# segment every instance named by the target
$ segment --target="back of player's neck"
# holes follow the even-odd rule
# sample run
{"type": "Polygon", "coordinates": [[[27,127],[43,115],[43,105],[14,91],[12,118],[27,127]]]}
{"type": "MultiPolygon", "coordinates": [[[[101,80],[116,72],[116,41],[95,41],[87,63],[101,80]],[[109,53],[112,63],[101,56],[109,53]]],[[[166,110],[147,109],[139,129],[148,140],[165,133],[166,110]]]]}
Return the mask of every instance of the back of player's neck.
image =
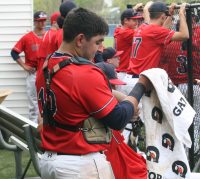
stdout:
{"type": "Polygon", "coordinates": [[[57,52],[65,54],[70,54],[70,56],[72,56],[76,55],[73,49],[71,44],[70,43],[62,42],[58,50],[57,51],[57,52]]]}
{"type": "Polygon", "coordinates": [[[157,20],[150,20],[149,24],[161,26],[161,25],[160,21],[156,19],[157,20]]]}

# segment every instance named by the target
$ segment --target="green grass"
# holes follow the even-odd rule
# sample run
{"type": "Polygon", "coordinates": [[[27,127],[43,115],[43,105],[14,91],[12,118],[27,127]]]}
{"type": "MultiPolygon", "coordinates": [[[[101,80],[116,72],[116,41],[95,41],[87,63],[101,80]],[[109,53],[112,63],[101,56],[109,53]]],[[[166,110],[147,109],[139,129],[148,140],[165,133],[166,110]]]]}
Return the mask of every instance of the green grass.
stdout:
{"type": "MultiPolygon", "coordinates": [[[[15,160],[14,153],[10,151],[2,150],[0,150],[0,179],[11,179],[15,178],[15,160]]],[[[22,156],[22,160],[23,172],[30,158],[28,152],[23,152],[22,156]]],[[[35,171],[32,165],[32,163],[28,170],[25,177],[34,177],[38,176],[35,171]]]]}
{"type": "Polygon", "coordinates": [[[103,43],[105,47],[113,47],[114,41],[113,37],[107,37],[105,38],[103,43]]]}

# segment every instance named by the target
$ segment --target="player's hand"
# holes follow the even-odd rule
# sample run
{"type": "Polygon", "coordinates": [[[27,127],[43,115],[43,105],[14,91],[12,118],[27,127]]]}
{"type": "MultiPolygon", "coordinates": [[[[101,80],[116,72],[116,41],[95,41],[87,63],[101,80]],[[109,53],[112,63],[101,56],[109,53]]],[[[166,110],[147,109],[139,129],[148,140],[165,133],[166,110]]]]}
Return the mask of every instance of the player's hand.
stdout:
{"type": "Polygon", "coordinates": [[[35,73],[36,69],[35,71],[35,68],[32,67],[25,64],[23,66],[24,70],[28,72],[29,73],[35,73]]]}
{"type": "Polygon", "coordinates": [[[132,119],[130,120],[134,122],[135,121],[138,119],[140,112],[140,110],[138,106],[134,109],[134,115],[132,119]]]}
{"type": "Polygon", "coordinates": [[[43,121],[42,121],[38,124],[37,129],[37,131],[40,132],[42,130],[43,126],[43,121]]]}
{"type": "Polygon", "coordinates": [[[147,10],[147,12],[149,8],[153,3],[153,1],[149,1],[145,4],[144,9],[145,10],[147,10]]]}
{"type": "Polygon", "coordinates": [[[180,15],[185,15],[185,11],[187,3],[182,3],[180,7],[179,14],[180,15]]]}
{"type": "Polygon", "coordinates": [[[200,80],[199,79],[195,79],[196,84],[200,86],[200,80]]]}
{"type": "Polygon", "coordinates": [[[148,78],[143,75],[140,75],[139,80],[138,82],[143,84],[145,86],[146,90],[147,91],[151,91],[153,88],[153,86],[151,82],[148,78]]]}
{"type": "Polygon", "coordinates": [[[174,15],[175,7],[176,7],[176,3],[172,3],[169,8],[169,13],[172,17],[174,15]]]}
{"type": "Polygon", "coordinates": [[[143,3],[139,3],[137,4],[132,8],[135,10],[136,11],[143,8],[143,3]]]}

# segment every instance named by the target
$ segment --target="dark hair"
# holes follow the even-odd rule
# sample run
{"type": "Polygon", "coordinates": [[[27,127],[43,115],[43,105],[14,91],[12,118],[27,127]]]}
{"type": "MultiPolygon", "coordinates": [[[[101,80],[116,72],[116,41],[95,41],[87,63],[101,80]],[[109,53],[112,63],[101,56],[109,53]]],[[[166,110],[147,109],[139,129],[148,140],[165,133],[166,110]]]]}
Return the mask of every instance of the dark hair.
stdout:
{"type": "Polygon", "coordinates": [[[133,7],[133,5],[131,4],[127,4],[126,8],[127,6],[127,9],[132,9],[133,7]]]}
{"type": "Polygon", "coordinates": [[[88,41],[91,37],[93,37],[97,35],[107,35],[109,30],[108,28],[108,24],[106,23],[104,19],[92,12],[83,8],[76,8],[78,9],[73,9],[66,17],[64,21],[63,28],[63,40],[66,42],[71,42],[78,34],[83,33],[85,36],[88,41]]]}
{"type": "Polygon", "coordinates": [[[62,16],[58,16],[57,19],[57,23],[59,28],[62,28],[64,22],[64,18],[62,16]]]}
{"type": "Polygon", "coordinates": [[[157,19],[165,12],[149,12],[150,19],[157,19]]]}
{"type": "Polygon", "coordinates": [[[65,18],[70,11],[75,8],[76,8],[76,4],[72,1],[68,0],[66,1],[65,1],[60,5],[59,9],[61,16],[65,18]]]}

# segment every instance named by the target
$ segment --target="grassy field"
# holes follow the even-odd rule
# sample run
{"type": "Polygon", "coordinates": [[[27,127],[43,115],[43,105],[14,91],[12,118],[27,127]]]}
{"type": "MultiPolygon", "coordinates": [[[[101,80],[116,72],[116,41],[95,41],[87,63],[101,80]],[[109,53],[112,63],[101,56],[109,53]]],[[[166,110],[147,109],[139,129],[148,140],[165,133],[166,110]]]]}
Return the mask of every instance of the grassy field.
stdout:
{"type": "MultiPolygon", "coordinates": [[[[9,151],[1,150],[0,151],[0,179],[14,179],[15,177],[15,162],[14,153],[9,151]]],[[[23,152],[22,156],[22,160],[23,170],[24,170],[29,160],[29,153],[25,152],[23,152]]],[[[31,165],[25,177],[33,177],[37,176],[37,175],[32,165],[31,165]]]]}
{"type": "Polygon", "coordinates": [[[107,37],[105,38],[103,43],[105,47],[113,47],[114,41],[113,37],[107,37]]]}

